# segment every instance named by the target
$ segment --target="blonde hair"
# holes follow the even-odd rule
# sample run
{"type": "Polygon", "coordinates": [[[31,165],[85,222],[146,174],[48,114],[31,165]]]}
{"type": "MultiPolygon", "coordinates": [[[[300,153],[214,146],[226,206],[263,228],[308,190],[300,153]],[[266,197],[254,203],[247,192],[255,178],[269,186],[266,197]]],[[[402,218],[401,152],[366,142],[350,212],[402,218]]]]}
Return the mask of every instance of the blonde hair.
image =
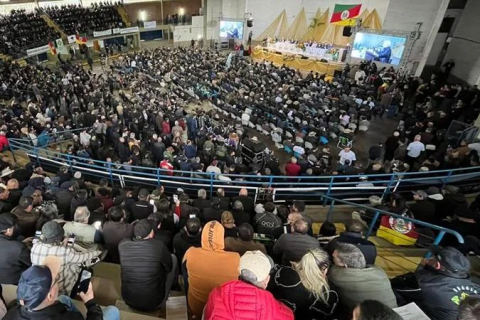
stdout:
{"type": "Polygon", "coordinates": [[[234,224],[235,221],[234,220],[233,214],[229,211],[224,211],[221,216],[221,223],[224,224],[234,224]]]}
{"type": "Polygon", "coordinates": [[[292,262],[293,267],[297,272],[304,287],[313,294],[315,298],[321,300],[326,303],[328,303],[330,287],[329,289],[328,281],[324,273],[328,267],[330,262],[328,254],[324,251],[319,249],[310,249],[302,258],[299,262],[292,262]]]}

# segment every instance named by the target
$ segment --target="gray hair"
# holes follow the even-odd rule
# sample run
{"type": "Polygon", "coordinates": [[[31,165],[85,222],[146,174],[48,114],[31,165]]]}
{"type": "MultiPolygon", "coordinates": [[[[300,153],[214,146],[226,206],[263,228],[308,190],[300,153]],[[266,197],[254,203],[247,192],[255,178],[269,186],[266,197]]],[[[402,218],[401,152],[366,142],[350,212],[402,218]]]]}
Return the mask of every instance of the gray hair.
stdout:
{"type": "Polygon", "coordinates": [[[257,287],[263,288],[262,287],[262,283],[258,281],[257,276],[251,271],[247,269],[242,269],[240,272],[240,277],[245,281],[257,287]]]}
{"type": "Polygon", "coordinates": [[[242,202],[238,200],[236,200],[233,205],[233,210],[244,210],[244,207],[242,202]]]}
{"type": "Polygon", "coordinates": [[[198,198],[205,199],[206,199],[207,195],[207,193],[205,189],[199,189],[197,192],[198,198]]]}
{"type": "Polygon", "coordinates": [[[58,219],[58,209],[56,205],[54,204],[50,204],[52,205],[47,205],[42,207],[41,210],[41,214],[51,220],[56,219],[58,219]]]}
{"type": "Polygon", "coordinates": [[[338,259],[346,266],[350,268],[361,269],[366,268],[366,261],[364,256],[361,250],[353,244],[343,243],[338,242],[335,249],[337,252],[338,259]]]}
{"type": "Polygon", "coordinates": [[[90,215],[90,213],[89,209],[85,206],[79,206],[75,211],[74,217],[74,221],[77,222],[82,222],[89,219],[90,215]]]}

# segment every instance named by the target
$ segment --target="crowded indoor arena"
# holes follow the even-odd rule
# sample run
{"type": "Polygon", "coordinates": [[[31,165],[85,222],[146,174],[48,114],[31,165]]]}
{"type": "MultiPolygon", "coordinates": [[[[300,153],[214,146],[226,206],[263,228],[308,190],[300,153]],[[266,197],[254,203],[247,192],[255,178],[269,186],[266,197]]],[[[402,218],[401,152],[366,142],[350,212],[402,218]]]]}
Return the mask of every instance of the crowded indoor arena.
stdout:
{"type": "Polygon", "coordinates": [[[135,0],[0,0],[0,320],[415,320],[480,320],[480,89],[480,36],[475,26],[479,24],[480,0],[135,0]]]}

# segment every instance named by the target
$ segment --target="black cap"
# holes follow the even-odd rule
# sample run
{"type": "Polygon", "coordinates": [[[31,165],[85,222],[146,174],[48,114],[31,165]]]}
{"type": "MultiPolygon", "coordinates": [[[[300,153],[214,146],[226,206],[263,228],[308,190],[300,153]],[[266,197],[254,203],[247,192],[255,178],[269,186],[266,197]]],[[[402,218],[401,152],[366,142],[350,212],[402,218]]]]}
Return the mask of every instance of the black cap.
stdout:
{"type": "Polygon", "coordinates": [[[17,217],[14,214],[10,213],[4,213],[0,215],[0,233],[2,233],[6,231],[8,229],[16,225],[17,221],[17,217]]]}
{"type": "Polygon", "coordinates": [[[141,189],[138,194],[139,197],[146,197],[150,194],[148,190],[146,189],[141,189]]]}
{"type": "Polygon", "coordinates": [[[431,247],[431,251],[440,264],[444,268],[450,273],[455,274],[461,277],[465,277],[468,276],[470,269],[470,261],[460,251],[455,248],[450,247],[443,248],[436,246],[432,248],[431,247]]]}

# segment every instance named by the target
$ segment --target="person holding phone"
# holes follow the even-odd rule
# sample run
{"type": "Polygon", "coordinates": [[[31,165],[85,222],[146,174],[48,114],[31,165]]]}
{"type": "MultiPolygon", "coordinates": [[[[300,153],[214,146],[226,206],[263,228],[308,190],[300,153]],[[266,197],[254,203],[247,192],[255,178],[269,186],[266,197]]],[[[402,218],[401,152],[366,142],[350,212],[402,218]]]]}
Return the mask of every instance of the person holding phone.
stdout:
{"type": "MultiPolygon", "coordinates": [[[[67,296],[59,296],[59,280],[61,276],[61,263],[60,259],[54,256],[47,256],[40,265],[34,265],[27,269],[22,275],[19,282],[17,293],[18,305],[9,310],[3,319],[6,320],[13,320],[20,319],[24,320],[35,319],[56,319],[83,320],[84,318],[74,304],[72,299],[67,296]]],[[[120,311],[115,306],[109,306],[103,309],[95,302],[92,285],[89,281],[87,286],[79,295],[87,308],[86,320],[120,320],[120,311]]]]}

